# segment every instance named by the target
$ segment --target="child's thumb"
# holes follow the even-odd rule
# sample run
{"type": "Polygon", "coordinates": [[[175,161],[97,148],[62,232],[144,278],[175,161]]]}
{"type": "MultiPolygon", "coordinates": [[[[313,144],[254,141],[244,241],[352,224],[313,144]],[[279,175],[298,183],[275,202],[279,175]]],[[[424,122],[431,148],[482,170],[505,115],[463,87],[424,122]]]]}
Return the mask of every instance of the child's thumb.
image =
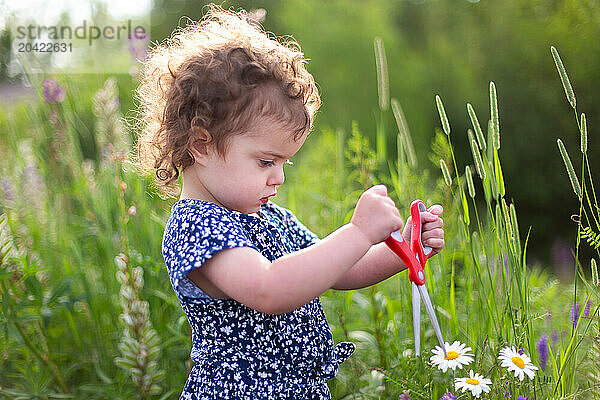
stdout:
{"type": "Polygon", "coordinates": [[[442,214],[443,210],[443,208],[441,205],[437,204],[436,204],[432,206],[427,210],[427,211],[438,216],[442,214]]]}
{"type": "Polygon", "coordinates": [[[373,186],[368,190],[370,190],[375,193],[383,196],[387,196],[387,188],[385,185],[381,184],[373,186]]]}

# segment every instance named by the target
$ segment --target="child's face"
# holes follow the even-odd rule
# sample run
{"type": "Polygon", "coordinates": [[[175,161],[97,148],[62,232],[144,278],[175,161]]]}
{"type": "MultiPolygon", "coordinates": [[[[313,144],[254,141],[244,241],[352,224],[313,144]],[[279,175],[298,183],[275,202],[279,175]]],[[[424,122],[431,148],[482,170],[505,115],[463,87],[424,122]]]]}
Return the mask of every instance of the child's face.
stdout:
{"type": "Polygon", "coordinates": [[[284,163],[300,149],[306,139],[307,133],[294,142],[293,136],[290,132],[285,130],[278,124],[265,120],[255,124],[248,134],[234,136],[230,139],[228,149],[224,159],[212,147],[208,149],[208,155],[201,155],[200,160],[195,152],[196,163],[190,167],[192,178],[187,180],[193,187],[185,188],[186,180],[184,175],[184,191],[190,193],[201,199],[213,202],[226,208],[249,214],[257,212],[269,197],[277,193],[277,189],[284,181],[284,163]]]}

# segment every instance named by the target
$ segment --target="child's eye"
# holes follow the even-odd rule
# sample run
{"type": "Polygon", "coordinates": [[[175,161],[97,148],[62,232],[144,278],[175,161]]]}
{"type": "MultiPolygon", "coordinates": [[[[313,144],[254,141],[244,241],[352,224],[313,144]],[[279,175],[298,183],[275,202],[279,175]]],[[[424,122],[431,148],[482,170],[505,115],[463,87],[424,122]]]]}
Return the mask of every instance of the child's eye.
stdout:
{"type": "Polygon", "coordinates": [[[261,166],[266,167],[273,166],[274,164],[275,163],[271,160],[272,161],[266,160],[260,160],[260,162],[261,166]]]}

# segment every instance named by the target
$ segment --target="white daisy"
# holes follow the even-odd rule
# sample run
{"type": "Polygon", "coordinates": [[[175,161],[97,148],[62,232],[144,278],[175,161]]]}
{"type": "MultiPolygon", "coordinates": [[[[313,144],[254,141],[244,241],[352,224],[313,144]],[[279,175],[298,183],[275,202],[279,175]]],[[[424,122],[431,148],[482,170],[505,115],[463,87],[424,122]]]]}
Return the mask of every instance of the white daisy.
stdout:
{"type": "Polygon", "coordinates": [[[473,395],[478,398],[483,391],[487,393],[491,390],[489,386],[492,382],[488,379],[470,370],[469,377],[455,379],[455,390],[462,388],[463,394],[466,390],[470,390],[473,395]]]}
{"type": "Polygon", "coordinates": [[[471,348],[466,346],[458,341],[456,341],[451,345],[445,342],[445,347],[447,356],[444,356],[443,350],[440,346],[436,346],[432,351],[433,355],[430,357],[430,361],[445,373],[450,367],[453,371],[457,368],[462,369],[463,365],[469,365],[473,360],[471,350],[471,348]]]}
{"type": "Polygon", "coordinates": [[[530,379],[534,379],[535,372],[538,368],[531,363],[530,357],[526,354],[520,354],[514,346],[512,347],[506,347],[500,351],[498,359],[502,361],[501,366],[506,368],[510,371],[514,371],[515,377],[519,377],[520,381],[524,380],[525,373],[530,379]]]}

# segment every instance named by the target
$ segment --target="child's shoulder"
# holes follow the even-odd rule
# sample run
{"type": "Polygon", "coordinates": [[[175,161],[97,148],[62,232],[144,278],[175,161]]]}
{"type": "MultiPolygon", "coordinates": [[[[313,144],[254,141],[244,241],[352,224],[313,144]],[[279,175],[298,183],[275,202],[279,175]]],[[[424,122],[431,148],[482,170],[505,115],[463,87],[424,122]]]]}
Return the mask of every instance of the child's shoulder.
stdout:
{"type": "Polygon", "coordinates": [[[171,214],[167,222],[165,229],[165,233],[170,232],[177,232],[179,237],[184,231],[193,236],[205,236],[234,230],[239,230],[243,229],[239,218],[232,211],[213,203],[206,201],[194,199],[180,199],[171,207],[171,214]]]}
{"type": "Polygon", "coordinates": [[[174,204],[171,209],[171,213],[167,226],[175,229],[180,228],[187,229],[190,225],[201,226],[218,230],[223,227],[235,225],[242,226],[253,226],[260,221],[271,223],[288,225],[291,221],[296,221],[295,215],[288,209],[271,202],[266,203],[257,214],[245,214],[241,212],[225,208],[214,203],[202,200],[192,199],[181,199],[174,204]]]}
{"type": "Polygon", "coordinates": [[[180,199],[172,206],[170,219],[185,220],[204,220],[208,218],[224,218],[226,219],[234,217],[231,211],[214,203],[202,200],[187,198],[185,199],[180,199]]]}

